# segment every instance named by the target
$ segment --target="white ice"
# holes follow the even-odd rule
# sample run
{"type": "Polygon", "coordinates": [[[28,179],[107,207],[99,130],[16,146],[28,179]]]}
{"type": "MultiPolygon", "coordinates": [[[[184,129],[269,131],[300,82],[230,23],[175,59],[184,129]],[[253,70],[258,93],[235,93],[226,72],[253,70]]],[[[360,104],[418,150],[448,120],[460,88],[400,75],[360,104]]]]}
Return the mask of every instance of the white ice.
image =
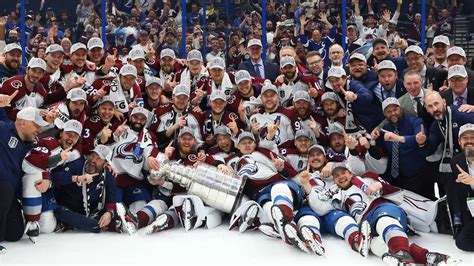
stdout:
{"type": "MultiPolygon", "coordinates": [[[[132,236],[110,232],[97,234],[75,231],[70,231],[62,233],[40,235],[36,244],[31,243],[26,237],[15,243],[1,243],[9,249],[6,254],[0,256],[0,265],[11,265],[24,264],[35,265],[104,264],[115,265],[119,264],[136,265],[140,264],[167,265],[287,265],[293,266],[308,265],[383,265],[381,259],[372,255],[368,258],[364,258],[349,249],[348,245],[342,240],[323,234],[323,243],[326,249],[326,256],[307,255],[293,247],[285,244],[280,240],[267,237],[255,231],[240,234],[236,231],[228,231],[224,224],[219,227],[211,230],[199,228],[186,233],[182,227],[151,235],[143,235],[139,231],[132,236]]],[[[460,265],[474,265],[474,253],[463,252],[457,249],[451,236],[435,234],[423,234],[419,237],[409,237],[412,241],[432,251],[442,252],[463,260],[460,265]]]]}

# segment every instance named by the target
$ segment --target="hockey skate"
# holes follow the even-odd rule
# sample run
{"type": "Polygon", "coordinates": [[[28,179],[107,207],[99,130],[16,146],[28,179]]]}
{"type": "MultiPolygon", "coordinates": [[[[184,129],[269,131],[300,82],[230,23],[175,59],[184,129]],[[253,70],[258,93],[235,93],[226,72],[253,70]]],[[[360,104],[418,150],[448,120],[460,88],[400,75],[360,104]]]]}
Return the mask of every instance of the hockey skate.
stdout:
{"type": "Polygon", "coordinates": [[[188,231],[194,228],[196,224],[197,220],[197,216],[194,207],[194,205],[191,199],[187,198],[183,202],[180,213],[179,211],[178,213],[179,217],[185,230],[188,231]]]}
{"type": "Polygon", "coordinates": [[[122,228],[118,231],[131,235],[137,231],[138,225],[138,219],[129,211],[126,208],[122,203],[117,203],[116,206],[116,211],[121,221],[121,224],[122,228]]]}
{"type": "Polygon", "coordinates": [[[173,219],[170,214],[164,213],[156,217],[155,221],[144,228],[144,233],[147,234],[151,234],[166,230],[174,227],[174,223],[173,219]]]}
{"type": "Polygon", "coordinates": [[[258,230],[265,235],[272,238],[281,238],[279,232],[277,232],[273,224],[271,223],[263,223],[265,224],[261,224],[258,226],[258,230]]]}
{"type": "Polygon", "coordinates": [[[245,213],[239,226],[239,232],[242,233],[246,231],[247,229],[251,228],[255,228],[255,222],[259,220],[258,219],[259,207],[254,204],[255,205],[250,205],[245,213]]]}
{"type": "Polygon", "coordinates": [[[382,257],[382,261],[391,266],[401,266],[410,265],[415,263],[408,251],[399,251],[399,252],[395,254],[390,252],[384,254],[382,257]]]}
{"type": "Polygon", "coordinates": [[[305,225],[300,228],[300,233],[301,237],[305,243],[306,247],[314,253],[320,256],[324,255],[325,251],[324,247],[322,246],[322,242],[320,236],[314,232],[311,228],[305,225]]]}
{"type": "Polygon", "coordinates": [[[354,240],[354,247],[356,251],[364,257],[367,257],[370,249],[371,232],[371,228],[369,222],[365,220],[360,226],[359,233],[354,240]]]}
{"type": "Polygon", "coordinates": [[[29,238],[31,242],[35,244],[39,235],[40,231],[40,227],[38,221],[28,221],[25,227],[25,231],[24,232],[29,238]]]}
{"type": "Polygon", "coordinates": [[[259,216],[262,212],[260,207],[257,202],[253,201],[248,201],[243,204],[232,214],[229,227],[229,230],[232,230],[237,227],[239,228],[239,232],[242,233],[248,230],[254,230],[260,226],[260,222],[259,216]]]}
{"type": "Polygon", "coordinates": [[[282,209],[277,205],[275,205],[271,207],[271,214],[273,222],[275,226],[276,232],[277,230],[280,235],[281,239],[286,240],[284,231],[283,229],[285,225],[289,223],[288,219],[284,216],[282,209]]]}
{"type": "Polygon", "coordinates": [[[283,239],[285,242],[298,248],[306,253],[311,254],[311,253],[308,249],[305,242],[301,236],[300,235],[295,224],[291,222],[292,223],[287,223],[283,225],[283,232],[284,236],[283,239]]]}
{"type": "Polygon", "coordinates": [[[458,264],[462,261],[454,259],[447,255],[436,252],[428,252],[426,255],[427,260],[427,264],[425,265],[432,266],[450,265],[453,266],[458,264]]]}
{"type": "Polygon", "coordinates": [[[5,254],[6,254],[7,250],[4,246],[0,245],[0,255],[5,254]]]}

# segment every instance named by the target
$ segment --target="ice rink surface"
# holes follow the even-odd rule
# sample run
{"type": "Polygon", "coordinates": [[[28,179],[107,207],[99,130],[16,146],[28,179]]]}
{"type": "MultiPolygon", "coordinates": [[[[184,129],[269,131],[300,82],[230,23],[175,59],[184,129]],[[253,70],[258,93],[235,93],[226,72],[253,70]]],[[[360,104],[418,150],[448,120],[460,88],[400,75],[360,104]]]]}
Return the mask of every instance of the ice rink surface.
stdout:
{"type": "MultiPolygon", "coordinates": [[[[110,232],[99,234],[95,234],[76,231],[70,231],[62,233],[40,235],[36,244],[31,243],[26,237],[15,243],[2,243],[9,251],[0,257],[0,265],[16,265],[20,264],[37,265],[89,265],[93,264],[106,265],[197,265],[285,265],[289,266],[314,265],[383,265],[381,259],[370,254],[369,258],[364,258],[349,249],[345,241],[323,234],[323,241],[326,251],[326,257],[319,257],[315,255],[308,255],[291,246],[286,245],[280,240],[267,237],[257,231],[253,231],[240,234],[236,231],[228,231],[226,224],[211,230],[200,228],[186,233],[183,228],[177,228],[167,231],[151,235],[144,235],[139,231],[132,236],[110,232]]],[[[474,253],[462,252],[455,247],[452,237],[446,235],[432,234],[423,234],[419,237],[410,237],[412,241],[433,251],[443,252],[457,258],[463,259],[461,265],[474,265],[474,253]]]]}

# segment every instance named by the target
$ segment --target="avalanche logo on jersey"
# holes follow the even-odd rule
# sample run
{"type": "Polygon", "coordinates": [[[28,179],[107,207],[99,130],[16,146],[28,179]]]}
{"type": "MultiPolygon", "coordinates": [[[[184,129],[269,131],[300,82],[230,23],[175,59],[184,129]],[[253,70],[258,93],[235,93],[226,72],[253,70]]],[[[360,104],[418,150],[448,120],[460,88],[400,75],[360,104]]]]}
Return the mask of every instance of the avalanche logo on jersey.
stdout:
{"type": "Polygon", "coordinates": [[[138,144],[134,142],[128,142],[120,144],[116,148],[116,158],[125,159],[130,159],[136,164],[141,164],[143,160],[143,156],[141,156],[137,154],[135,154],[134,149],[135,151],[135,146],[140,144],[138,144]]]}
{"type": "Polygon", "coordinates": [[[364,212],[367,206],[367,203],[363,201],[363,197],[361,194],[357,193],[353,193],[349,195],[349,197],[345,200],[345,204],[349,212],[352,217],[356,217],[364,212]]]}
{"type": "Polygon", "coordinates": [[[257,164],[255,160],[249,156],[243,156],[237,163],[237,173],[239,176],[244,177],[244,176],[249,177],[254,175],[258,172],[258,168],[257,164]]]}

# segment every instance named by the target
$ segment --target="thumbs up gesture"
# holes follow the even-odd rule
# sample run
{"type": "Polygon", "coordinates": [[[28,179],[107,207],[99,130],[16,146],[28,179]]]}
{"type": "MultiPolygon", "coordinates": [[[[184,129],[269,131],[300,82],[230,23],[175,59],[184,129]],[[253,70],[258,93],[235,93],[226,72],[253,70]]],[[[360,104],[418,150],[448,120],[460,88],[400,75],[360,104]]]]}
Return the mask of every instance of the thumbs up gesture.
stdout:
{"type": "Polygon", "coordinates": [[[416,135],[416,141],[419,145],[423,145],[426,141],[426,136],[424,132],[424,128],[423,124],[421,124],[421,128],[420,133],[419,131],[416,135]]]}

